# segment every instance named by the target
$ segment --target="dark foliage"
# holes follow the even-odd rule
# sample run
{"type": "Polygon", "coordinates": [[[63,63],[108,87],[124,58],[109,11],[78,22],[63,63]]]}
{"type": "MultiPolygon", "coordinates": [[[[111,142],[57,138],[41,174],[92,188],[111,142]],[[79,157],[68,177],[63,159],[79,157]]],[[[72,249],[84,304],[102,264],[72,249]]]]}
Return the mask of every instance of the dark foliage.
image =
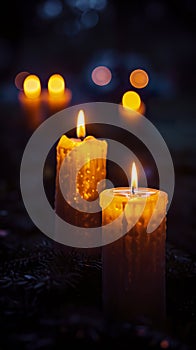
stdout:
{"type": "Polygon", "coordinates": [[[104,346],[127,349],[131,347],[139,349],[158,349],[162,348],[177,349],[189,349],[194,345],[196,330],[196,292],[195,287],[196,283],[196,260],[194,256],[188,255],[168,244],[166,258],[167,321],[161,328],[151,323],[142,320],[136,324],[126,323],[109,322],[103,317],[101,299],[101,275],[102,267],[100,258],[91,257],[74,252],[65,253],[64,248],[39,234],[31,234],[22,241],[20,235],[12,235],[11,233],[1,238],[0,256],[2,261],[0,271],[0,299],[1,317],[0,324],[1,328],[0,349],[4,350],[13,348],[22,350],[53,349],[63,349],[69,345],[83,345],[87,348],[100,348],[104,346]]]}

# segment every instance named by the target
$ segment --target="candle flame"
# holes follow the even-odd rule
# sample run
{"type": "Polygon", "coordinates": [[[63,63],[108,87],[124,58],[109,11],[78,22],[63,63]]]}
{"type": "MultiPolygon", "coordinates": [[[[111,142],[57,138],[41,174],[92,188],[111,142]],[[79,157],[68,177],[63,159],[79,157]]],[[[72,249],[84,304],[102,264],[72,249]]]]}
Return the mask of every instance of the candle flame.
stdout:
{"type": "Polygon", "coordinates": [[[50,95],[50,96],[55,97],[62,97],[60,96],[64,95],[65,89],[65,82],[63,77],[59,74],[54,74],[49,78],[48,83],[48,91],[50,95]]]}
{"type": "Polygon", "coordinates": [[[85,121],[84,114],[83,110],[80,110],[78,114],[77,125],[77,137],[80,138],[84,138],[86,134],[85,125],[85,121]]]}
{"type": "Polygon", "coordinates": [[[134,194],[138,187],[138,178],[136,166],[134,161],[132,165],[131,180],[131,192],[134,194]]]}
{"type": "Polygon", "coordinates": [[[23,85],[24,92],[25,96],[32,99],[34,98],[38,98],[40,96],[41,90],[41,85],[39,77],[35,75],[28,75],[25,79],[23,85]]]}
{"type": "Polygon", "coordinates": [[[134,91],[127,91],[123,94],[122,101],[122,105],[124,108],[131,109],[135,111],[139,111],[138,110],[141,104],[141,99],[138,93],[134,91]]]}

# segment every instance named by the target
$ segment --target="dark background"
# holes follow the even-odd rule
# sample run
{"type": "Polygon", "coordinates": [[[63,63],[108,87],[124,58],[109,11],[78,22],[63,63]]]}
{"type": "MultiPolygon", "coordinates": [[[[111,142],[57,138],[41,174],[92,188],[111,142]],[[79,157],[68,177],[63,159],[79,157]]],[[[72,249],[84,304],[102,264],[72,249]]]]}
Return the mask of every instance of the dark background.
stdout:
{"type": "MultiPolygon", "coordinates": [[[[39,254],[44,254],[46,261],[49,256],[45,252],[46,246],[38,245],[34,248],[31,242],[32,236],[37,238],[38,231],[29,218],[22,201],[19,183],[20,164],[24,148],[33,131],[43,120],[51,115],[50,111],[44,111],[33,124],[22,109],[18,99],[19,91],[15,85],[15,76],[23,70],[39,76],[43,88],[47,88],[47,80],[52,73],[59,73],[64,77],[68,88],[72,91],[72,99],[69,106],[86,102],[102,101],[120,103],[123,93],[130,88],[138,92],[146,106],[145,116],[156,126],[166,142],[171,153],[175,170],[175,191],[173,200],[167,216],[167,241],[194,258],[196,253],[196,208],[195,195],[196,191],[195,170],[196,143],[195,138],[196,123],[195,116],[195,97],[196,91],[195,76],[196,49],[195,40],[196,4],[193,0],[181,1],[108,1],[62,0],[34,1],[5,2],[0,12],[0,150],[1,161],[0,182],[0,219],[2,274],[8,278],[13,291],[19,281],[10,277],[9,259],[13,258],[19,263],[17,259],[28,259],[28,248],[40,249],[39,254]],[[111,69],[113,78],[110,84],[104,87],[96,86],[91,79],[91,71],[98,65],[106,65],[111,69]],[[147,71],[150,79],[148,86],[140,90],[133,88],[129,82],[130,71],[141,67],[147,71]]],[[[48,165],[47,182],[49,188],[54,182],[54,151],[48,165]]],[[[18,311],[9,324],[16,323],[25,300],[19,298],[18,311]]],[[[26,349],[51,348],[32,345],[25,348],[25,339],[18,347],[26,349]]],[[[5,316],[15,309],[8,303],[5,308],[5,316]]],[[[4,305],[7,289],[2,289],[1,300],[4,305]]],[[[32,275],[32,264],[25,274],[32,275]]],[[[180,267],[186,266],[187,261],[184,257],[180,267]]],[[[189,312],[194,314],[195,307],[190,305],[189,312]]],[[[5,332],[5,336],[14,330],[8,328],[5,332]]],[[[46,237],[41,233],[39,237],[45,242],[46,237]]],[[[149,179],[149,183],[153,185],[153,174],[149,179]]],[[[174,286],[173,302],[177,291],[174,286]]],[[[39,266],[40,261],[36,254],[37,261],[39,266]]],[[[15,296],[20,294],[17,289],[15,296]]],[[[13,265],[20,269],[20,265],[13,265]]],[[[13,336],[13,343],[17,340],[13,336]]],[[[10,349],[14,345],[10,342],[10,349]]],[[[177,330],[177,336],[181,331],[177,330]]],[[[39,284],[36,291],[40,289],[39,284]]],[[[193,288],[190,283],[189,288],[193,288]]]]}
{"type": "MultiPolygon", "coordinates": [[[[176,184],[174,198],[168,216],[168,238],[188,250],[196,252],[195,223],[195,184],[194,177],[196,144],[195,139],[195,118],[194,113],[195,91],[195,24],[196,6],[194,1],[144,1],[132,2],[83,0],[75,1],[33,1],[14,3],[6,2],[1,12],[0,31],[0,68],[1,136],[2,165],[1,170],[1,186],[7,201],[10,187],[20,195],[18,184],[20,162],[25,145],[33,130],[26,127],[18,97],[19,92],[13,81],[19,72],[24,71],[38,75],[41,81],[42,88],[46,88],[49,76],[57,72],[64,77],[68,88],[72,91],[72,99],[69,105],[86,102],[101,101],[120,103],[123,93],[129,89],[136,90],[140,95],[146,106],[145,116],[157,127],[165,140],[171,153],[175,168],[176,184]],[[103,64],[107,65],[112,71],[113,79],[109,85],[101,87],[94,84],[91,79],[92,68],[103,64]],[[148,87],[138,90],[129,84],[129,73],[136,68],[143,68],[148,72],[150,80],[148,87]]],[[[51,113],[47,111],[34,127],[51,113]]]]}

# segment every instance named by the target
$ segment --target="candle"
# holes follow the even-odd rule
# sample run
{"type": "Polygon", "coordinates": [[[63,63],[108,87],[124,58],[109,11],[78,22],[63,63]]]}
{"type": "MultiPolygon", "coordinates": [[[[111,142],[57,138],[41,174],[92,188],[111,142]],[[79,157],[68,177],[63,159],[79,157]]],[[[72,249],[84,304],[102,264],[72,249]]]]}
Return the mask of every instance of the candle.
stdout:
{"type": "Polygon", "coordinates": [[[72,96],[71,92],[66,86],[64,78],[59,74],[55,74],[51,75],[48,81],[48,89],[43,91],[43,99],[47,107],[49,114],[51,115],[63,109],[68,106],[68,105],[71,100],[72,96]]]}
{"type": "MultiPolygon", "coordinates": [[[[83,109],[78,112],[77,129],[77,138],[68,138],[67,136],[63,135],[59,141],[56,150],[57,163],[56,168],[56,180],[55,203],[55,211],[62,219],[75,226],[88,228],[101,226],[101,210],[98,198],[99,197],[98,186],[100,191],[104,190],[105,186],[106,170],[106,165],[107,143],[105,140],[99,140],[92,136],[85,137],[86,132],[85,128],[84,115],[83,109]]],[[[95,251],[98,252],[97,248],[92,248],[89,252],[95,251]]],[[[61,234],[56,226],[56,235],[61,234]]]]}
{"type": "Polygon", "coordinates": [[[166,209],[168,197],[166,193],[159,190],[148,188],[138,188],[136,167],[133,162],[131,187],[106,189],[100,195],[100,204],[102,208],[102,226],[103,234],[108,237],[114,235],[114,226],[112,229],[109,224],[121,215],[121,219],[116,221],[115,230],[121,233],[121,237],[109,244],[103,246],[102,251],[103,275],[103,305],[104,311],[107,317],[131,321],[138,318],[146,317],[151,320],[162,321],[165,316],[165,250],[166,228],[166,209]],[[147,229],[150,223],[152,232],[148,233],[147,229]]]}
{"type": "Polygon", "coordinates": [[[29,74],[24,80],[23,85],[23,91],[20,91],[18,97],[27,122],[28,127],[33,130],[36,129],[43,120],[43,113],[40,95],[41,95],[41,85],[39,77],[33,74],[29,74]]]}

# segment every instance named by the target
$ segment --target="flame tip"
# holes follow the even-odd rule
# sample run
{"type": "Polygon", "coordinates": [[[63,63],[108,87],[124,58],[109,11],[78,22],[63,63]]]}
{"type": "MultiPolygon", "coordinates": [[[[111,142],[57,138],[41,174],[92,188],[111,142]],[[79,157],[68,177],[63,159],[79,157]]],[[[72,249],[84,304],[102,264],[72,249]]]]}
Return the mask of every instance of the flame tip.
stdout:
{"type": "Polygon", "coordinates": [[[80,109],[78,113],[77,124],[77,137],[80,138],[84,138],[86,134],[85,125],[85,117],[83,109],[80,109]]]}
{"type": "Polygon", "coordinates": [[[135,162],[132,163],[131,178],[131,187],[133,194],[134,192],[134,190],[138,188],[138,179],[137,170],[135,162]]]}

